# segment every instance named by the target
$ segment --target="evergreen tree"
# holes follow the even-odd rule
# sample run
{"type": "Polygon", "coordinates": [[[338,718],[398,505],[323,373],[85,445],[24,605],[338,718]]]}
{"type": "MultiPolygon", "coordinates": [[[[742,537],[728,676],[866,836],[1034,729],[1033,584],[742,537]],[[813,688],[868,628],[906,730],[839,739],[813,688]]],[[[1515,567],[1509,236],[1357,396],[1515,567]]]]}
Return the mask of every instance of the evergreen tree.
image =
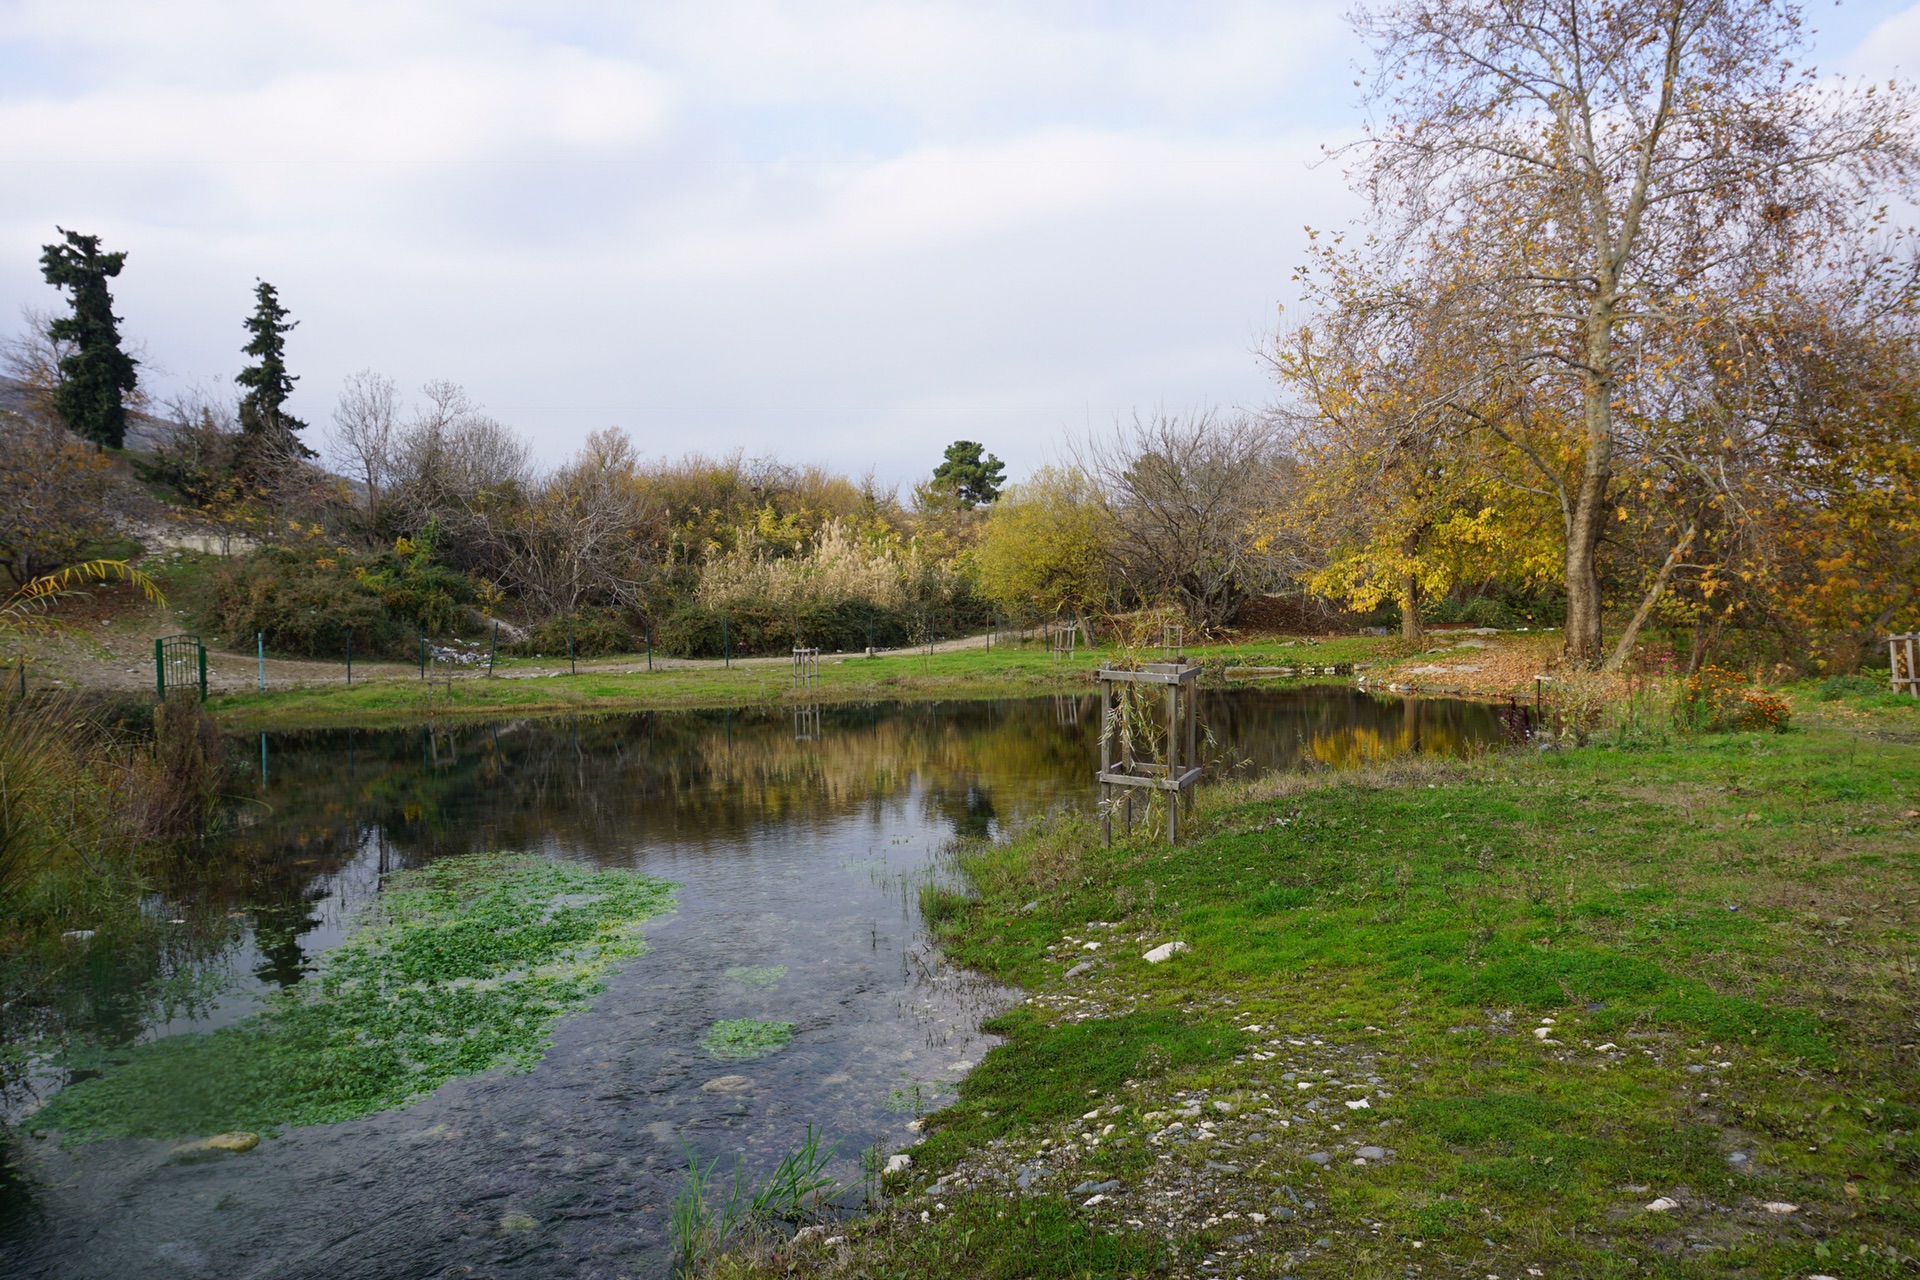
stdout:
{"type": "Polygon", "coordinates": [[[1004,481],[1004,464],[994,455],[984,453],[984,446],[978,442],[956,441],[945,450],[944,460],[933,472],[933,481],[936,486],[950,490],[966,503],[976,506],[990,503],[999,497],[1004,481]]]}
{"type": "Polygon", "coordinates": [[[115,448],[123,446],[126,422],[124,396],[137,386],[136,361],[122,351],[107,280],[120,274],[126,253],[100,253],[98,236],[85,236],[57,227],[67,244],[43,245],[42,270],[48,284],[71,291],[72,315],[53,320],[47,335],[55,344],[72,344],[73,351],[59,360],[60,382],[51,395],[54,409],[71,432],[104,446],[115,448]]]}
{"type": "Polygon", "coordinates": [[[252,336],[242,352],[255,360],[235,378],[245,390],[239,409],[243,457],[250,462],[262,458],[297,456],[307,458],[318,456],[301,442],[297,435],[307,424],[283,411],[297,378],[286,371],[284,335],[297,326],[280,303],[275,288],[265,281],[257,281],[255,311],[243,324],[252,336]]]}

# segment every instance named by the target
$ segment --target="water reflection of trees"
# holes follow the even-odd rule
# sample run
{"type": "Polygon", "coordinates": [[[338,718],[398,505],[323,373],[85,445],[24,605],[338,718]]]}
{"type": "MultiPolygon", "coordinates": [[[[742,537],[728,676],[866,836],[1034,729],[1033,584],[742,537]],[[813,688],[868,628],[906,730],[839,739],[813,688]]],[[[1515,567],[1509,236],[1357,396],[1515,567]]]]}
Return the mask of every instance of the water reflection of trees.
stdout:
{"type": "MultiPolygon", "coordinates": [[[[1064,710],[1062,697],[993,703],[876,704],[825,707],[797,722],[791,709],[657,713],[444,726],[373,732],[339,730],[277,735],[268,741],[266,781],[213,862],[198,869],[201,881],[225,880],[219,899],[244,899],[255,924],[263,980],[291,982],[304,962],[300,938],[312,928],[326,877],[374,848],[383,870],[452,854],[501,849],[555,850],[609,864],[629,863],[642,846],[731,853],[757,829],[878,817],[886,807],[913,800],[925,815],[967,837],[990,834],[999,823],[1064,800],[1089,802],[1098,724],[1092,694],[1064,710]]],[[[1208,693],[1201,710],[1222,767],[1285,768],[1305,760],[1338,766],[1409,752],[1457,753],[1500,734],[1491,709],[1471,704],[1384,699],[1344,690],[1208,693]]]]}

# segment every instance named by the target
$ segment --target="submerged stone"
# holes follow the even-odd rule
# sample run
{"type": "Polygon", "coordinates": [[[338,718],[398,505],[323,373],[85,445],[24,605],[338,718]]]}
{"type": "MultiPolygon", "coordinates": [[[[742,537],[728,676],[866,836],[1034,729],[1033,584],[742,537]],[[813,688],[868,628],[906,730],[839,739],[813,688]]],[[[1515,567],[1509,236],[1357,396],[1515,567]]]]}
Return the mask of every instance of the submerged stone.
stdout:
{"type": "Polygon", "coordinates": [[[260,1141],[259,1135],[252,1132],[234,1131],[216,1135],[207,1139],[205,1145],[211,1149],[235,1152],[245,1152],[257,1147],[260,1141]]]}

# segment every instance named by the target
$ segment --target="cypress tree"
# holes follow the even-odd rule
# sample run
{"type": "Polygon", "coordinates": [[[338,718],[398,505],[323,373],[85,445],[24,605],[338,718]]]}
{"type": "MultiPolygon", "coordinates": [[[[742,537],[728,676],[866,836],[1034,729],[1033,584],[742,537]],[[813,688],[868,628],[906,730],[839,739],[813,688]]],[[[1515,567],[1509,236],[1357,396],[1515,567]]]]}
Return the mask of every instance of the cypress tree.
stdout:
{"type": "Polygon", "coordinates": [[[53,320],[47,335],[56,343],[72,344],[73,351],[59,360],[60,381],[51,398],[55,411],[74,434],[107,447],[118,448],[124,444],[126,421],[124,398],[137,385],[136,362],[122,350],[107,280],[120,274],[126,256],[125,252],[100,253],[100,237],[83,235],[57,227],[67,244],[44,245],[41,263],[47,283],[71,292],[72,315],[53,320]]]}
{"type": "Polygon", "coordinates": [[[284,335],[296,327],[298,322],[288,320],[288,311],[280,304],[275,287],[266,281],[257,281],[255,311],[243,324],[252,336],[242,352],[255,360],[235,378],[245,390],[239,409],[243,456],[251,461],[263,457],[316,457],[296,436],[307,424],[283,411],[297,378],[286,371],[284,335]]]}

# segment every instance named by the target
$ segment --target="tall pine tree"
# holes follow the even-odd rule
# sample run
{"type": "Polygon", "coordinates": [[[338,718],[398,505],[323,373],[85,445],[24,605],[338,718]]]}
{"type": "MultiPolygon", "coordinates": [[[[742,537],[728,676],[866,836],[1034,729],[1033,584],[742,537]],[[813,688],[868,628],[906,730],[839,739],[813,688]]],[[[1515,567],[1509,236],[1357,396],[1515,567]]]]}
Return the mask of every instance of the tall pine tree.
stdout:
{"type": "Polygon", "coordinates": [[[1004,465],[996,456],[984,452],[983,444],[963,440],[955,442],[945,450],[944,459],[933,472],[934,485],[950,490],[971,507],[991,503],[999,497],[1004,483],[1004,465]]]}
{"type": "Polygon", "coordinates": [[[67,244],[43,245],[42,268],[47,283],[71,293],[72,314],[52,321],[47,334],[56,344],[72,344],[73,351],[59,360],[60,382],[53,392],[52,405],[69,430],[86,439],[114,449],[123,446],[126,424],[124,398],[137,385],[136,362],[122,350],[107,280],[121,273],[125,252],[100,253],[100,237],[82,235],[57,227],[67,244]]]}
{"type": "Polygon", "coordinates": [[[293,457],[311,458],[318,456],[304,445],[297,436],[307,425],[283,410],[297,377],[286,372],[284,335],[297,326],[280,303],[275,288],[265,281],[257,281],[255,311],[243,324],[252,336],[242,352],[255,360],[235,378],[245,390],[239,410],[242,433],[242,464],[256,466],[293,457]]]}

